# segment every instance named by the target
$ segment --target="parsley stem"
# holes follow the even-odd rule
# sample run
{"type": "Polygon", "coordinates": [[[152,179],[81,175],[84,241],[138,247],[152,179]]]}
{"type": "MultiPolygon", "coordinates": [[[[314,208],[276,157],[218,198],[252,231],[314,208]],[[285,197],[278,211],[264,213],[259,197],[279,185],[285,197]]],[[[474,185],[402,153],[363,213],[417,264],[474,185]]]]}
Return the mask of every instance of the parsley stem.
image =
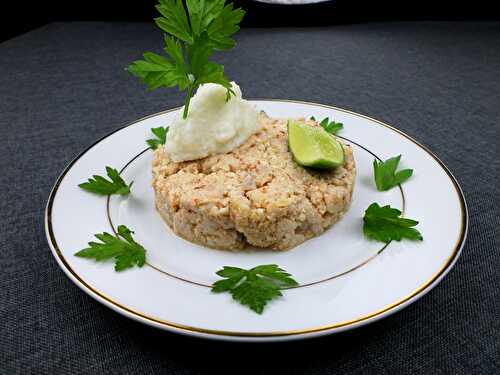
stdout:
{"type": "Polygon", "coordinates": [[[188,114],[189,106],[193,91],[194,87],[193,85],[189,85],[188,88],[188,90],[185,99],[184,109],[183,114],[183,118],[186,119],[188,114]]]}

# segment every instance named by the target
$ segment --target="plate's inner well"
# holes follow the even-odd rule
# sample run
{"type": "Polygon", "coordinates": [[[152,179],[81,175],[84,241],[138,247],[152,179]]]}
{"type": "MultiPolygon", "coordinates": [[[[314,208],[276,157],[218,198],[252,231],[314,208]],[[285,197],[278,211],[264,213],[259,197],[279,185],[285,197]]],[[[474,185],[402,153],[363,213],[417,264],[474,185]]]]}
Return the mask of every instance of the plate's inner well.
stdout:
{"type": "Polygon", "coordinates": [[[254,250],[234,252],[210,249],[189,242],[176,235],[163,221],[155,209],[154,194],[151,184],[151,173],[152,151],[148,150],[131,159],[121,173],[126,181],[134,181],[133,193],[127,197],[111,196],[108,203],[108,213],[110,222],[114,229],[121,224],[134,228],[136,240],[148,250],[148,264],[169,276],[193,283],[209,287],[215,280],[214,272],[226,265],[250,268],[260,264],[277,264],[295,276],[301,286],[322,282],[350,272],[366,264],[385,248],[384,244],[365,239],[362,234],[362,217],[365,209],[374,201],[404,210],[404,190],[396,188],[384,193],[378,192],[373,185],[372,165],[375,155],[369,150],[346,139],[353,148],[357,169],[357,175],[351,207],[342,219],[318,238],[314,238],[290,250],[282,252],[266,250],[254,250]]]}

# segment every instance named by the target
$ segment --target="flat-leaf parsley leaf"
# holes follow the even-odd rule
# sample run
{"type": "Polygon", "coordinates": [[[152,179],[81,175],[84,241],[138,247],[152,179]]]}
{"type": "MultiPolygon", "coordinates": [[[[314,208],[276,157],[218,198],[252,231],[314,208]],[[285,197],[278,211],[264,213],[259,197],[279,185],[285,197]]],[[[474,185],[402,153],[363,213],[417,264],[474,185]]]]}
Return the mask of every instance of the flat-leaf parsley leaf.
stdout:
{"type": "Polygon", "coordinates": [[[156,136],[156,139],[150,139],[146,140],[146,142],[153,150],[157,149],[159,145],[163,145],[166,141],[166,137],[169,127],[158,127],[156,128],[151,128],[151,132],[156,136]]]}
{"type": "Polygon", "coordinates": [[[373,161],[374,175],[376,186],[379,191],[385,191],[390,189],[395,186],[404,182],[410,178],[413,173],[413,169],[406,169],[396,172],[399,163],[401,158],[401,154],[385,161],[377,161],[376,159],[373,161]]]}
{"type": "Polygon", "coordinates": [[[245,13],[242,9],[234,9],[232,4],[225,5],[225,0],[187,0],[185,8],[182,0],[160,0],[156,8],[162,16],[155,19],[156,25],[166,33],[164,39],[166,56],[159,55],[151,52],[144,53],[144,59],[133,62],[127,69],[130,73],[139,78],[152,90],[161,87],[172,87],[177,86],[182,91],[187,90],[184,107],[183,118],[187,117],[191,98],[196,88],[205,83],[218,83],[227,89],[226,99],[230,100],[230,95],[235,93],[231,90],[231,85],[224,73],[224,67],[208,60],[215,51],[222,51],[234,47],[235,41],[230,37],[239,30],[239,24],[245,13]]]}
{"type": "Polygon", "coordinates": [[[319,124],[324,130],[331,134],[335,134],[342,129],[343,129],[343,124],[332,120],[331,122],[328,117],[322,120],[319,124]]]}
{"type": "Polygon", "coordinates": [[[115,271],[121,271],[134,266],[142,267],[145,263],[145,249],[132,238],[133,232],[123,225],[118,226],[118,232],[116,237],[106,232],[94,235],[102,242],[88,242],[89,247],[81,250],[74,254],[75,256],[94,259],[96,261],[104,261],[115,258],[115,271]]]}
{"type": "Polygon", "coordinates": [[[284,287],[294,286],[299,284],[284,270],[273,264],[268,265],[261,265],[248,270],[236,267],[225,266],[216,273],[225,279],[213,283],[212,292],[218,293],[223,292],[229,292],[235,300],[248,307],[259,314],[262,314],[264,308],[268,302],[283,295],[280,290],[284,287]]]}
{"type": "Polygon", "coordinates": [[[106,166],[106,171],[108,176],[110,180],[98,175],[94,175],[85,182],[78,185],[81,188],[89,192],[101,195],[109,195],[113,194],[122,195],[127,195],[130,193],[130,189],[133,183],[133,180],[128,186],[126,183],[121,177],[116,169],[106,166]]]}
{"type": "Polygon", "coordinates": [[[400,217],[401,213],[398,209],[392,208],[388,205],[381,207],[377,203],[373,203],[367,208],[363,219],[364,223],[363,230],[364,234],[368,237],[375,240],[387,243],[393,240],[399,241],[403,238],[414,240],[423,240],[421,233],[413,227],[417,225],[419,221],[400,217]]]}

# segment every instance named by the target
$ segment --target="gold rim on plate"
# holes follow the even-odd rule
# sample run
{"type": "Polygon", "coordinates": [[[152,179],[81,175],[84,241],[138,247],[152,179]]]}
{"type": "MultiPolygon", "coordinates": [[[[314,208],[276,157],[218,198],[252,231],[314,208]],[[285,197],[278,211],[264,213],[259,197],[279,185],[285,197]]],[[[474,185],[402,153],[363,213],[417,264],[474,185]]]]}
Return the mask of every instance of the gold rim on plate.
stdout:
{"type": "Polygon", "coordinates": [[[440,280],[451,268],[457,259],[465,242],[468,226],[468,218],[466,202],[462,191],[456,179],[441,160],[427,148],[403,132],[385,123],[365,115],[341,108],[317,103],[295,100],[269,99],[250,99],[254,100],[295,103],[317,106],[335,110],[364,118],[377,123],[398,133],[406,138],[429,154],[441,167],[449,177],[453,184],[460,203],[461,213],[461,223],[460,234],[457,240],[453,251],[440,269],[428,280],[410,294],[372,313],[350,320],[334,324],[304,329],[268,332],[250,332],[226,331],[200,328],[171,322],[146,315],[125,306],[100,292],[94,288],[72,269],[59,248],[52,227],[52,212],[53,204],[57,191],[65,176],[71,168],[80,158],[97,144],[106,138],[123,129],[137,123],[156,116],[178,110],[180,107],[160,112],[144,117],[115,130],[93,143],[71,161],[58,178],[50,193],[45,212],[45,230],[49,245],[58,262],[68,276],[83,290],[95,299],[103,303],[107,306],[124,315],[156,327],[164,328],[186,334],[192,333],[219,336],[258,338],[292,336],[321,332],[352,326],[360,326],[375,318],[379,319],[392,313],[399,307],[403,307],[404,304],[421,296],[440,280]]]}

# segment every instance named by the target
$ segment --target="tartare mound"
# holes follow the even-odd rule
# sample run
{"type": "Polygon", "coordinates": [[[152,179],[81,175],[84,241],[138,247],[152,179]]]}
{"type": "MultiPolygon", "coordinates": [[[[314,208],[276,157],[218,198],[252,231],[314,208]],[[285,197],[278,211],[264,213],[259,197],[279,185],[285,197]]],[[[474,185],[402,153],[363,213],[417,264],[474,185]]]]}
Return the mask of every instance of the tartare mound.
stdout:
{"type": "MultiPolygon", "coordinates": [[[[356,171],[351,147],[343,143],[345,154],[345,165],[329,171],[315,171],[301,167],[294,162],[288,148],[287,119],[269,119],[264,113],[259,118],[258,130],[239,147],[228,153],[185,162],[172,162],[161,146],[155,151],[153,165],[153,185],[156,207],[161,216],[175,233],[189,241],[213,248],[228,250],[239,250],[250,246],[276,250],[286,250],[322,233],[341,218],[348,209],[351,201],[356,171]]],[[[309,121],[310,125],[317,126],[315,122],[309,121]]]]}

